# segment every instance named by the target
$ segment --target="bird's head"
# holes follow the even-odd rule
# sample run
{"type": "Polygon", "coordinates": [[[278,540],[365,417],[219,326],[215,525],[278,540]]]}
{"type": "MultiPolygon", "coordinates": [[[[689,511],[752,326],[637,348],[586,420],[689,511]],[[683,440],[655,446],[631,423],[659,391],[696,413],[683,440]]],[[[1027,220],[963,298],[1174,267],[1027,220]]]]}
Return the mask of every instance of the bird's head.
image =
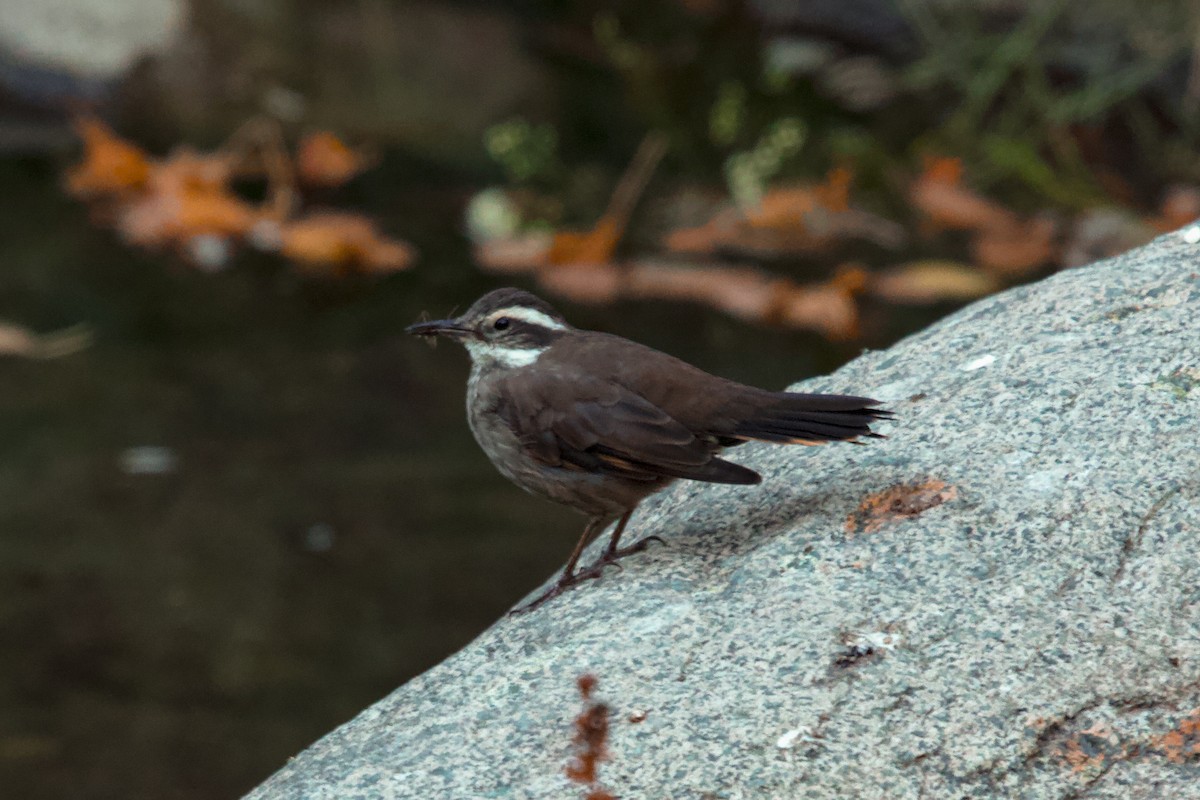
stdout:
{"type": "Polygon", "coordinates": [[[530,365],[558,338],[571,329],[560,313],[547,303],[529,292],[513,288],[496,289],[483,296],[459,317],[418,323],[405,329],[410,334],[427,337],[440,337],[458,340],[467,348],[474,363],[479,366],[496,366],[513,368],[530,365]]]}

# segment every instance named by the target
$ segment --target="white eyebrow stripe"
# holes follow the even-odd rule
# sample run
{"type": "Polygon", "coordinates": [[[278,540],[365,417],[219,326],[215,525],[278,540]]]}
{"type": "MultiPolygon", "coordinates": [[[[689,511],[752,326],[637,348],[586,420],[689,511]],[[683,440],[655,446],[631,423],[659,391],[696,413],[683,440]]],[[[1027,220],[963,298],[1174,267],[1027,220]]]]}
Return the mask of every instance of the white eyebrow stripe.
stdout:
{"type": "Polygon", "coordinates": [[[518,320],[553,330],[565,330],[565,325],[539,310],[526,307],[514,307],[496,312],[489,318],[493,321],[502,316],[518,320]]]}

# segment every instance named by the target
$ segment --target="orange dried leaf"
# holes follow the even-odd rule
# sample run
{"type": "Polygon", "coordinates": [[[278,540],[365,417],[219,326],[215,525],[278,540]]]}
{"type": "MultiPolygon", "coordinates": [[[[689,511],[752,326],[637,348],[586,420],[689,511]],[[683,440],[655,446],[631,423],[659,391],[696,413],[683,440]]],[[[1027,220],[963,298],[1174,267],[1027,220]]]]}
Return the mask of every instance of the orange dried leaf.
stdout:
{"type": "Polygon", "coordinates": [[[772,298],[772,286],[775,280],[754,269],[719,266],[701,267],[647,263],[643,262],[633,266],[629,271],[625,292],[630,297],[692,302],[704,304],[745,320],[761,323],[767,315],[772,298]]]}
{"type": "Polygon", "coordinates": [[[1161,203],[1158,217],[1152,219],[1148,222],[1156,229],[1163,232],[1171,231],[1193,222],[1200,216],[1200,188],[1193,186],[1174,186],[1168,190],[1161,203]]]}
{"type": "Polygon", "coordinates": [[[741,222],[737,214],[726,211],[715,216],[705,224],[699,226],[677,229],[669,232],[662,243],[669,252],[686,255],[710,255],[726,244],[736,239],[741,222]]]}
{"type": "Polygon", "coordinates": [[[961,163],[953,159],[926,160],[926,168],[910,187],[909,198],[911,203],[926,215],[934,226],[945,229],[978,230],[1015,225],[1018,219],[1012,212],[978,194],[961,183],[961,163]]]}
{"type": "Polygon", "coordinates": [[[116,227],[129,241],[145,246],[179,245],[196,236],[211,235],[226,237],[242,237],[263,217],[256,208],[232,193],[228,186],[231,174],[231,163],[224,157],[203,155],[181,148],[166,161],[154,166],[141,193],[118,209],[116,227]]]}
{"type": "Polygon", "coordinates": [[[74,196],[86,198],[98,195],[117,194],[142,187],[150,175],[151,161],[148,155],[138,147],[120,138],[106,125],[93,117],[88,116],[77,118],[74,122],[74,127],[84,143],[84,160],[67,172],[66,180],[67,191],[74,196]]]}
{"type": "Polygon", "coordinates": [[[368,219],[358,215],[345,213],[318,213],[285,225],[280,230],[281,253],[307,270],[314,272],[328,272],[339,275],[358,272],[365,273],[398,271],[410,267],[416,253],[408,244],[382,236],[368,219]]]}
{"type": "Polygon", "coordinates": [[[477,244],[474,249],[474,257],[479,266],[486,271],[505,274],[518,274],[532,272],[547,265],[550,248],[553,241],[553,235],[542,233],[535,233],[509,238],[491,239],[477,244]]]}
{"type": "Polygon", "coordinates": [[[820,207],[820,200],[816,188],[810,185],[797,185],[770,189],[765,193],[757,206],[746,211],[745,220],[750,226],[764,228],[776,228],[803,227],[805,215],[820,207]]]}
{"type": "Polygon", "coordinates": [[[848,167],[834,167],[827,175],[825,181],[816,188],[816,194],[821,206],[832,212],[844,212],[849,210],[849,193],[853,180],[853,173],[848,167]]]}
{"type": "Polygon", "coordinates": [[[767,191],[757,205],[741,213],[728,209],[720,212],[703,225],[670,231],[664,240],[665,249],[678,254],[712,254],[722,249],[774,256],[785,253],[817,253],[844,239],[868,240],[889,248],[902,246],[906,238],[905,232],[895,223],[849,205],[849,191],[853,176],[848,168],[840,167],[832,170],[822,184],[797,184],[775,187],[767,191]]]}
{"type": "Polygon", "coordinates": [[[339,186],[361,172],[369,166],[370,158],[348,146],[332,133],[326,132],[317,132],[304,137],[297,148],[296,162],[297,172],[301,181],[310,185],[323,186],[339,186]]]}
{"type": "Polygon", "coordinates": [[[837,284],[835,279],[829,283],[810,286],[786,286],[779,292],[771,313],[772,321],[794,328],[812,330],[832,341],[848,341],[858,337],[860,330],[858,307],[853,298],[854,292],[837,284]]]}
{"type": "Polygon", "coordinates": [[[923,261],[899,265],[877,274],[871,278],[869,288],[872,294],[890,302],[914,304],[930,304],[945,301],[958,301],[974,299],[997,291],[1001,287],[994,278],[965,264],[947,261],[923,261]]]}
{"type": "Polygon", "coordinates": [[[621,266],[610,263],[581,263],[566,267],[560,267],[538,270],[538,279],[542,286],[556,294],[576,302],[599,304],[611,303],[623,294],[622,287],[625,271],[621,266]]]}
{"type": "Polygon", "coordinates": [[[1058,225],[1052,218],[1036,218],[1014,224],[987,228],[977,233],[972,243],[972,255],[975,261],[993,274],[1013,278],[1022,277],[1051,262],[1058,260],[1059,250],[1057,241],[1058,225]]]}
{"type": "Polygon", "coordinates": [[[919,180],[950,185],[957,185],[961,183],[963,172],[963,166],[960,158],[927,155],[923,157],[923,170],[919,180]]]}
{"type": "Polygon", "coordinates": [[[759,324],[776,324],[815,331],[834,340],[852,339],[858,335],[858,310],[854,298],[861,284],[861,278],[851,270],[840,273],[828,282],[801,287],[788,280],[767,275],[755,269],[719,266],[693,267],[642,262],[630,266],[624,276],[625,284],[621,290],[622,296],[696,302],[704,304],[738,318],[759,324]]]}
{"type": "Polygon", "coordinates": [[[602,263],[608,262],[614,253],[622,232],[621,228],[615,220],[607,216],[601,219],[592,230],[585,232],[560,232],[554,235],[546,259],[549,264],[562,266],[575,264],[602,263]]]}

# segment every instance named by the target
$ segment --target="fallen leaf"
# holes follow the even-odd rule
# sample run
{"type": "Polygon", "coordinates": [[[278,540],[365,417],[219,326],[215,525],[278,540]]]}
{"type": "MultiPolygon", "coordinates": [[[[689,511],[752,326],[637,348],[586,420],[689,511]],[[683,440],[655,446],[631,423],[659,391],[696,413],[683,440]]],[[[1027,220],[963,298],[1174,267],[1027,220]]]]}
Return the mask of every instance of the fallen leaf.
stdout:
{"type": "Polygon", "coordinates": [[[780,287],[770,316],[775,322],[792,328],[812,330],[832,341],[847,341],[857,338],[860,333],[860,318],[853,292],[835,281],[812,286],[780,287]]]}
{"type": "Polygon", "coordinates": [[[548,265],[567,266],[577,264],[594,264],[607,262],[612,258],[623,230],[614,218],[606,216],[600,220],[592,230],[583,233],[566,231],[554,234],[546,258],[548,265]]]}
{"type": "Polygon", "coordinates": [[[92,342],[93,336],[91,328],[85,325],[77,325],[55,332],[44,334],[38,334],[22,326],[7,322],[0,321],[0,356],[9,355],[37,359],[48,359],[61,357],[75,353],[88,347],[92,342]]]}
{"type": "Polygon", "coordinates": [[[66,185],[68,193],[78,198],[90,198],[100,195],[118,194],[141,187],[149,177],[151,170],[151,160],[145,152],[119,137],[104,123],[91,116],[77,117],[73,124],[84,144],[83,161],[67,172],[66,185]]]}
{"type": "Polygon", "coordinates": [[[366,217],[347,213],[321,212],[283,225],[280,230],[280,249],[284,256],[298,263],[306,272],[338,274],[391,272],[407,269],[415,258],[415,250],[408,243],[383,237],[366,217]]]}
{"type": "Polygon", "coordinates": [[[620,265],[602,262],[576,264],[568,267],[558,267],[539,270],[537,274],[540,284],[556,294],[576,302],[595,304],[611,303],[623,294],[622,287],[625,277],[625,271],[620,265]]]}
{"type": "Polygon", "coordinates": [[[875,274],[869,280],[869,290],[872,295],[891,302],[910,304],[929,304],[946,301],[963,301],[985,296],[998,290],[1001,286],[994,278],[973,267],[956,262],[931,260],[902,264],[875,274]]]}
{"type": "Polygon", "coordinates": [[[853,174],[846,168],[834,168],[821,184],[795,184],[773,187],[766,192],[758,204],[742,212],[732,208],[722,210],[704,224],[670,231],[664,238],[664,246],[668,251],[679,254],[706,255],[729,251],[768,256],[820,252],[841,241],[850,239],[868,241],[890,248],[902,247],[908,236],[898,224],[869,212],[851,207],[848,199],[853,174]]]}
{"type": "Polygon", "coordinates": [[[373,159],[362,153],[351,148],[331,132],[317,132],[305,136],[297,146],[296,161],[297,174],[302,182],[316,186],[339,186],[369,167],[373,159]]]}
{"type": "Polygon", "coordinates": [[[521,274],[535,271],[548,264],[548,256],[553,240],[553,234],[543,233],[533,233],[507,238],[497,238],[478,243],[473,250],[475,260],[482,269],[491,272],[505,274],[521,274]]]}
{"type": "Polygon", "coordinates": [[[1200,188],[1193,186],[1187,186],[1180,185],[1170,187],[1165,194],[1160,207],[1158,216],[1149,220],[1149,224],[1157,230],[1163,232],[1172,231],[1191,223],[1200,217],[1200,188]]]}
{"type": "MultiPolygon", "coordinates": [[[[186,148],[179,148],[166,161],[154,166],[141,192],[116,208],[116,228],[127,241],[145,247],[176,246],[186,255],[201,249],[193,247],[195,241],[222,241],[244,237],[265,216],[259,209],[231,192],[228,186],[232,169],[231,160],[220,155],[204,155],[186,148]]],[[[221,252],[228,254],[228,247],[222,247],[221,252]]]]}
{"type": "Polygon", "coordinates": [[[962,173],[961,163],[956,159],[926,158],[924,172],[910,185],[909,198],[911,203],[924,214],[935,228],[957,230],[979,230],[1016,225],[1018,216],[996,203],[983,197],[961,183],[962,173]]]}
{"type": "Polygon", "coordinates": [[[1020,278],[1047,264],[1058,261],[1059,255],[1058,237],[1059,227],[1056,220],[1046,215],[1014,224],[984,229],[978,232],[971,243],[971,250],[974,261],[993,274],[1011,279],[1020,278]]]}
{"type": "Polygon", "coordinates": [[[823,183],[814,185],[804,184],[776,187],[769,190],[765,193],[757,206],[748,210],[745,215],[746,222],[755,227],[781,227],[804,226],[808,215],[819,210],[834,213],[849,211],[849,192],[853,174],[845,168],[834,168],[823,183]]]}

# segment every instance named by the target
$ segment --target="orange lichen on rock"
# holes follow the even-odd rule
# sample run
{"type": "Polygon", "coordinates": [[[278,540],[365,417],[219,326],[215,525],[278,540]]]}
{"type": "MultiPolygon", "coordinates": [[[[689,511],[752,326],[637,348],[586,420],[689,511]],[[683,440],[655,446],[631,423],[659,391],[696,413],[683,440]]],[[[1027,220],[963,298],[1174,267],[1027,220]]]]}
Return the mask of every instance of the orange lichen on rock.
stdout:
{"type": "Polygon", "coordinates": [[[877,531],[889,522],[917,516],[930,509],[955,499],[958,493],[957,488],[938,479],[929,479],[918,483],[898,484],[882,491],[867,496],[855,511],[848,515],[845,524],[845,531],[852,536],[856,532],[871,533],[877,531]]]}
{"type": "Polygon", "coordinates": [[[380,234],[370,220],[355,214],[320,212],[284,225],[280,230],[280,250],[287,257],[295,261],[306,271],[342,275],[356,273],[377,273],[403,270],[412,265],[415,254],[412,248],[404,242],[387,238],[380,234]]]}
{"type": "Polygon", "coordinates": [[[1126,749],[1120,746],[1117,739],[1108,728],[1101,725],[1094,725],[1067,738],[1057,750],[1057,754],[1071,769],[1072,773],[1087,773],[1102,768],[1107,761],[1119,760],[1127,757],[1126,749]]]}
{"type": "Polygon", "coordinates": [[[1173,763],[1183,763],[1200,758],[1200,708],[1196,708],[1172,730],[1160,736],[1154,737],[1153,742],[1154,747],[1173,763]]]}

